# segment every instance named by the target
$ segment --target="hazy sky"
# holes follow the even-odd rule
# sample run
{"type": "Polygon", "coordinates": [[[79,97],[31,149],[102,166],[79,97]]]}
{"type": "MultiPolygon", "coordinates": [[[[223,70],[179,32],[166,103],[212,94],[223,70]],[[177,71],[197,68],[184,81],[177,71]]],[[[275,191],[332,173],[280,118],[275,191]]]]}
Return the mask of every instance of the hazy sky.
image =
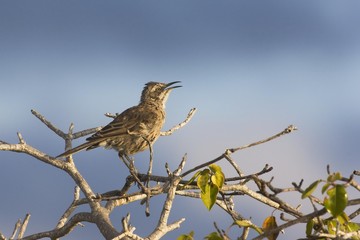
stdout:
{"type": "MultiPolygon", "coordinates": [[[[358,167],[360,123],[360,29],[359,1],[204,1],[83,1],[0,1],[0,79],[1,83],[0,106],[2,111],[0,119],[0,140],[17,143],[16,132],[20,131],[28,143],[54,157],[64,150],[62,141],[31,115],[30,109],[36,109],[65,132],[71,122],[75,123],[75,131],[107,124],[110,120],[102,115],[107,112],[120,112],[137,103],[144,84],[149,81],[182,81],[183,88],[174,90],[167,104],[167,129],[183,120],[191,107],[198,107],[198,112],[188,125],[171,136],[162,138],[155,144],[155,174],[165,175],[164,164],[169,161],[171,168],[175,168],[184,154],[188,153],[187,169],[218,156],[227,148],[243,145],[274,134],[293,123],[300,130],[276,141],[233,155],[246,174],[258,171],[267,163],[275,168],[266,178],[276,176],[274,182],[280,187],[288,187],[304,178],[307,185],[315,179],[326,177],[326,165],[330,164],[333,171],[341,171],[346,176],[358,167]]],[[[32,215],[26,234],[52,229],[63,212],[71,202],[74,183],[66,174],[22,154],[0,152],[0,187],[2,194],[0,208],[0,231],[9,237],[17,219],[24,217],[28,211],[32,215]]],[[[91,152],[78,153],[75,159],[77,165],[97,193],[121,187],[128,172],[113,151],[99,149],[91,152]]],[[[217,221],[220,227],[226,229],[232,221],[216,207],[209,213],[199,201],[177,197],[171,220],[186,218],[180,230],[175,231],[165,239],[173,239],[194,229],[197,240],[214,231],[212,222],[217,221]]],[[[121,217],[131,211],[133,224],[141,235],[148,234],[150,222],[157,221],[158,213],[156,206],[161,205],[163,198],[158,197],[152,201],[152,216],[144,221],[144,208],[137,203],[115,211],[112,217],[120,223],[121,217]]],[[[245,198],[238,198],[236,209],[260,225],[264,217],[271,214],[271,210],[245,198]]],[[[65,239],[98,239],[100,235],[90,223],[84,228],[78,228],[65,239]]],[[[304,236],[303,229],[290,229],[278,239],[289,239],[304,236]]],[[[146,152],[135,156],[137,167],[145,172],[148,156],[146,152]]],[[[222,167],[229,178],[233,173],[225,162],[222,167]]],[[[291,199],[294,205],[304,202],[295,194],[291,199]]]]}

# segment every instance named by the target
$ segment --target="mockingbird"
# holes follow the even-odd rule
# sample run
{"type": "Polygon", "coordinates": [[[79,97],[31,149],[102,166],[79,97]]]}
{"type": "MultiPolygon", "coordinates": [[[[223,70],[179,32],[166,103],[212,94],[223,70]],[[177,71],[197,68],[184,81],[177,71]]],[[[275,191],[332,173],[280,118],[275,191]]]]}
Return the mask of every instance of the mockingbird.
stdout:
{"type": "Polygon", "coordinates": [[[107,149],[113,149],[117,151],[120,158],[124,159],[124,157],[128,159],[129,156],[145,150],[156,141],[160,134],[160,132],[165,120],[165,104],[171,91],[175,88],[182,87],[174,85],[180,81],[170,82],[171,83],[150,82],[146,83],[141,95],[140,103],[136,106],[127,109],[115,117],[113,121],[91,136],[87,138],[87,142],[84,143],[57,156],[57,158],[66,157],[85,149],[88,150],[101,146],[107,149]]]}

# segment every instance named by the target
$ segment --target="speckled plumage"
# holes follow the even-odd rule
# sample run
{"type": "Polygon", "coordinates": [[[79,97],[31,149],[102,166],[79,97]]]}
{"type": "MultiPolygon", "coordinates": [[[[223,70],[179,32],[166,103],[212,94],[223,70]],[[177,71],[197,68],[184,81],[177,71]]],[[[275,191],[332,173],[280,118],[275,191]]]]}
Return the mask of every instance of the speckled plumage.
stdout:
{"type": "Polygon", "coordinates": [[[107,149],[114,149],[119,152],[119,156],[130,155],[143,151],[149,147],[148,141],[152,144],[156,141],[160,134],[161,129],[165,121],[165,104],[170,93],[173,89],[181,86],[172,86],[179,81],[168,83],[150,82],[146,84],[142,92],[140,103],[136,106],[129,108],[118,115],[114,120],[97,132],[88,138],[86,143],[60,154],[57,158],[61,157],[65,157],[85,149],[88,150],[101,146],[107,149]]]}

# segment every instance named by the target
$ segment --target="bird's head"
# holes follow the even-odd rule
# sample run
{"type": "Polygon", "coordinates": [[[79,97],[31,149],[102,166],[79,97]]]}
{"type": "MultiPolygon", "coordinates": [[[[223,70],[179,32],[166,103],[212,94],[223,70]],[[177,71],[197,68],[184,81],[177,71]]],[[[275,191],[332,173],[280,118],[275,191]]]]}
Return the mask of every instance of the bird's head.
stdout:
{"type": "Polygon", "coordinates": [[[165,108],[165,104],[171,91],[176,88],[180,87],[182,86],[177,85],[173,85],[179,83],[180,83],[180,81],[176,81],[174,82],[166,83],[154,82],[150,82],[146,83],[141,96],[141,102],[149,102],[157,104],[159,104],[165,108]]]}

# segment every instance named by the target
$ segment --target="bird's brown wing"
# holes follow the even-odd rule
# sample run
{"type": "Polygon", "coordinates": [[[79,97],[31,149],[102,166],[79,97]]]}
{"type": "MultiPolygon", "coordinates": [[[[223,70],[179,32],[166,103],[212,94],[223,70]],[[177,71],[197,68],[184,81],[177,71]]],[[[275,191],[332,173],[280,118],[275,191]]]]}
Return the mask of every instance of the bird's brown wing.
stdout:
{"type": "MultiPolygon", "coordinates": [[[[143,111],[140,106],[136,106],[126,110],[117,116],[114,120],[97,132],[91,136],[87,138],[87,142],[65,152],[57,157],[65,157],[85,149],[89,150],[100,146],[103,142],[116,137],[120,137],[127,134],[138,135],[147,135],[150,130],[160,126],[155,126],[157,122],[161,116],[153,112],[143,111]]],[[[160,131],[160,129],[157,130],[160,131]]]]}
{"type": "Polygon", "coordinates": [[[120,114],[111,122],[93,135],[86,139],[87,141],[91,142],[95,142],[97,143],[107,139],[110,138],[123,135],[128,133],[128,130],[132,129],[137,125],[138,125],[141,120],[142,116],[141,111],[138,110],[137,107],[133,107],[126,110],[120,114]]]}
{"type": "Polygon", "coordinates": [[[142,117],[141,115],[141,111],[138,110],[137,107],[131,107],[120,114],[111,122],[93,135],[86,139],[88,141],[84,143],[59,155],[55,158],[65,157],[85,149],[90,149],[98,147],[100,143],[109,138],[122,135],[127,134],[128,130],[134,128],[140,121],[142,117]]]}

